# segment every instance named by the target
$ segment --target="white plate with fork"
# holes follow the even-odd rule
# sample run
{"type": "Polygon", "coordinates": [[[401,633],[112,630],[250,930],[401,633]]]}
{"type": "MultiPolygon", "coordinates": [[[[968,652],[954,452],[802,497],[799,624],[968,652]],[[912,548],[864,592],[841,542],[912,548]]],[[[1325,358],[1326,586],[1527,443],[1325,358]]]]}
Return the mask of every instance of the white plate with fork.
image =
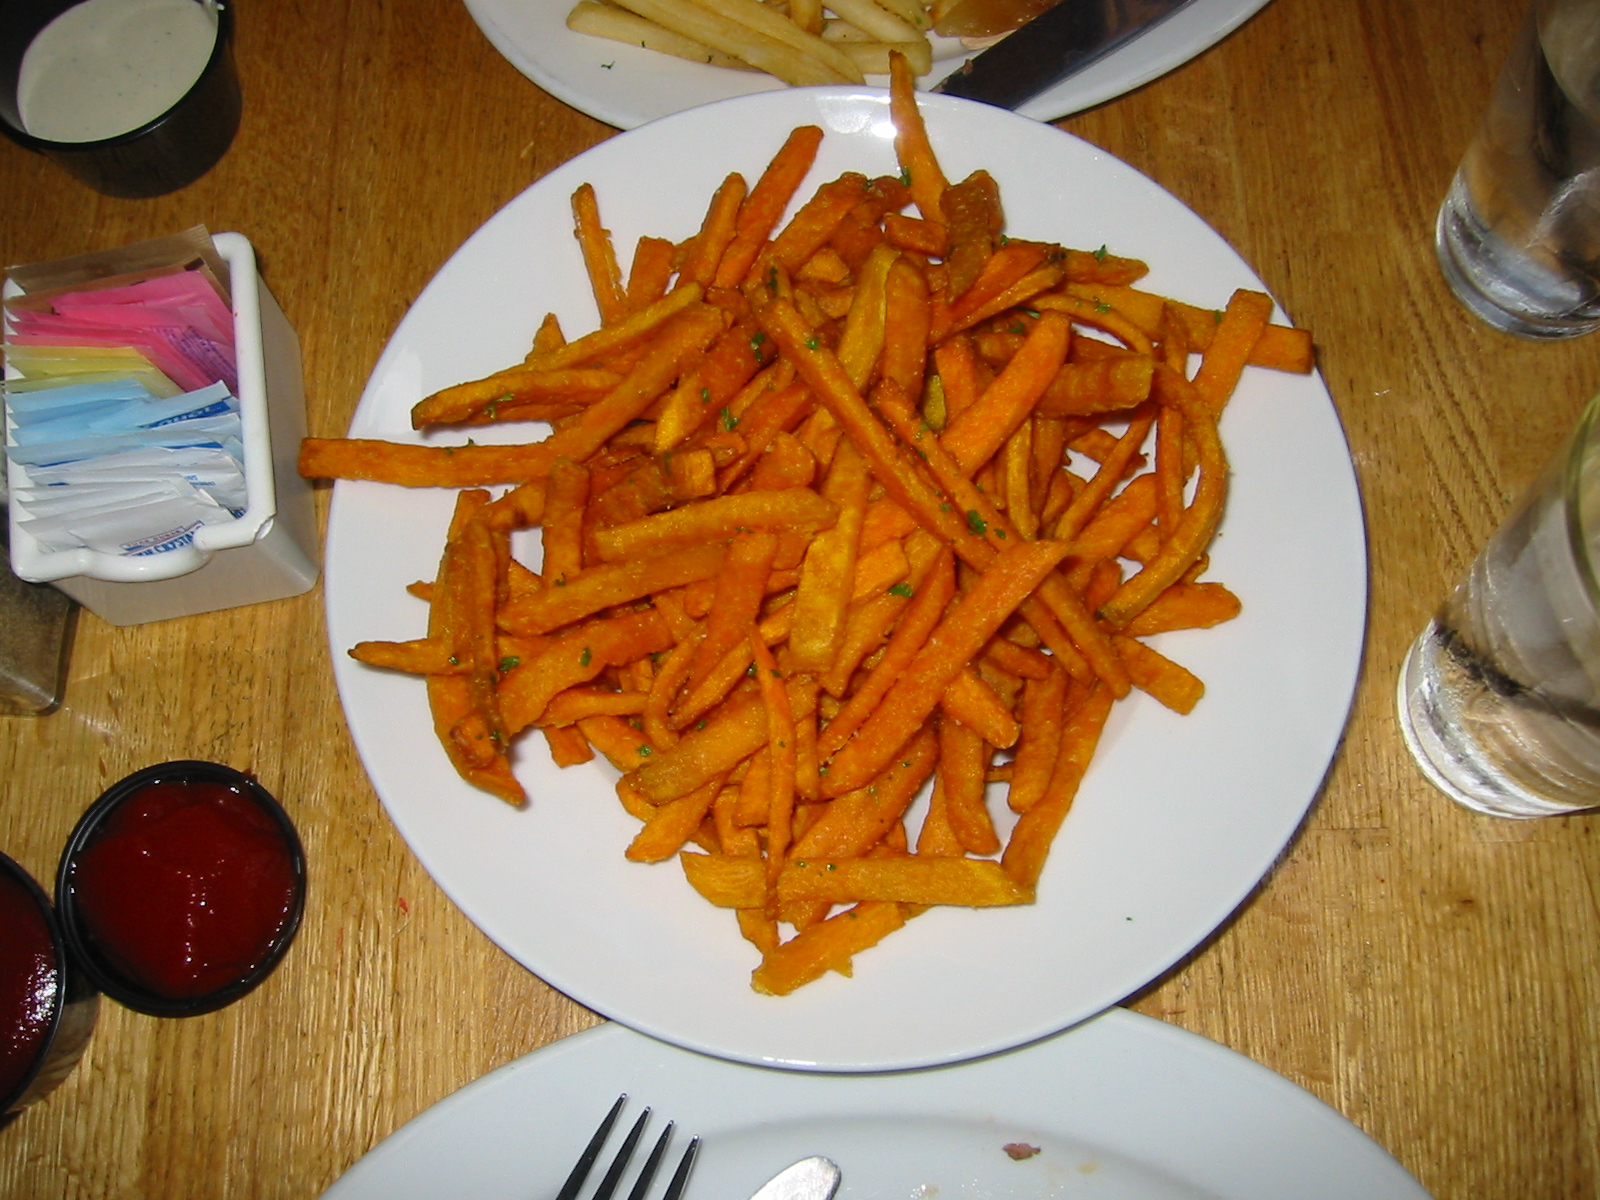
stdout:
{"type": "MultiPolygon", "coordinates": [[[[397,1200],[465,1196],[478,1200],[545,1200],[556,1195],[583,1146],[620,1092],[631,1095],[630,1111],[652,1104],[659,1120],[675,1118],[680,1133],[666,1155],[663,1181],[692,1133],[704,1139],[685,1200],[731,1200],[747,1196],[786,1164],[823,1153],[843,1168],[839,1200],[989,1200],[1088,1197],[1139,1200],[1428,1200],[1428,1194],[1402,1166],[1356,1126],[1300,1087],[1233,1051],[1163,1022],[1116,1008],[1072,1030],[1021,1049],[952,1067],[874,1075],[812,1074],[752,1067],[683,1051],[609,1023],[536,1051],[449,1096],[384,1140],[323,1195],[325,1200],[397,1200]]],[[[582,1195],[590,1195],[627,1123],[621,1122],[582,1195]]]]}

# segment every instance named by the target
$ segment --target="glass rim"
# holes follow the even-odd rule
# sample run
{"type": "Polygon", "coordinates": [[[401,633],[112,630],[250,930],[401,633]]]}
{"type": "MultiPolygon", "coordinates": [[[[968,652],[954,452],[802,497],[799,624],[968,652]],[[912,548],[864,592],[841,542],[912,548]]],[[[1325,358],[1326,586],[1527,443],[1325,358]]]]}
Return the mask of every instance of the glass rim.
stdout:
{"type": "Polygon", "coordinates": [[[1592,609],[1600,613],[1600,576],[1597,571],[1595,536],[1600,534],[1600,391],[1587,401],[1562,460],[1561,496],[1565,506],[1566,528],[1570,551],[1592,609]],[[1592,484],[1596,492],[1592,505],[1594,513],[1586,513],[1584,491],[1586,469],[1592,462],[1594,474],[1592,484]]]}

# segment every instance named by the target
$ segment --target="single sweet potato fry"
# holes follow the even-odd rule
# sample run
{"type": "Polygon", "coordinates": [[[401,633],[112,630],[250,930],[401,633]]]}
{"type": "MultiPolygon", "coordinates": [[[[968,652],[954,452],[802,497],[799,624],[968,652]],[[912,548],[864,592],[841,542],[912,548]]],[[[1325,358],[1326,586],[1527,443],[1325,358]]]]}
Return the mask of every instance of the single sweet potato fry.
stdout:
{"type": "Polygon", "coordinates": [[[1056,763],[1044,794],[1021,815],[1009,838],[1001,860],[1003,867],[1020,885],[1031,889],[1037,886],[1051,844],[1070,810],[1097,744],[1113,701],[1110,693],[1103,683],[1096,683],[1084,700],[1068,717],[1061,737],[1056,763]]]}
{"type": "Polygon", "coordinates": [[[946,716],[939,720],[939,772],[946,808],[946,818],[957,839],[968,852],[979,855],[991,855],[1001,847],[985,802],[986,785],[985,777],[990,755],[980,735],[946,716]]]}
{"type": "Polygon", "coordinates": [[[551,584],[532,594],[507,603],[500,609],[497,620],[501,629],[514,634],[547,633],[605,609],[695,581],[712,579],[722,570],[728,549],[717,542],[674,549],[665,554],[637,561],[592,568],[568,579],[564,585],[551,584]]]}
{"type": "Polygon", "coordinates": [[[719,776],[711,779],[690,793],[660,805],[626,850],[625,855],[632,862],[659,862],[676,855],[698,830],[722,786],[723,778],[719,776]]]}
{"type": "Polygon", "coordinates": [[[1185,668],[1162,655],[1151,647],[1130,637],[1115,635],[1113,641],[1127,668],[1134,685],[1174,711],[1184,715],[1191,711],[1204,694],[1204,683],[1185,668]]]}
{"type": "Polygon", "coordinates": [[[1219,582],[1174,584],[1158,596],[1126,627],[1129,637],[1142,638],[1158,633],[1184,629],[1208,628],[1236,617],[1242,608],[1239,598],[1219,582]]]}
{"type": "Polygon", "coordinates": [[[764,907],[769,896],[765,862],[757,858],[683,852],[679,856],[685,875],[692,887],[709,902],[719,907],[752,909],[764,907]]]}
{"type": "Polygon", "coordinates": [[[998,862],[973,858],[901,856],[894,857],[796,861],[785,867],[777,882],[778,901],[823,900],[833,903],[852,903],[864,901],[891,901],[910,904],[985,907],[1033,903],[1033,892],[1009,876],[998,862]]]}
{"type": "Polygon", "coordinates": [[[594,543],[602,559],[608,562],[629,561],[679,545],[713,543],[734,536],[742,529],[770,531],[790,530],[812,533],[832,526],[838,515],[838,506],[808,488],[795,488],[777,492],[754,492],[723,496],[595,532],[594,543]]]}
{"type": "Polygon", "coordinates": [[[736,287],[741,283],[787,206],[791,197],[811,167],[824,134],[818,126],[803,126],[794,129],[740,207],[734,234],[718,265],[714,280],[716,287],[736,287]]]}
{"type": "Polygon", "coordinates": [[[947,687],[940,699],[940,707],[946,715],[961,723],[995,748],[1008,748],[1016,742],[1020,732],[1020,726],[1009,708],[970,666],[964,666],[947,687]]]}
{"type": "Polygon", "coordinates": [[[859,904],[805,930],[765,954],[762,962],[752,973],[752,987],[759,992],[772,995],[785,995],[833,970],[849,975],[853,955],[876,944],[890,933],[904,925],[906,919],[904,907],[895,903],[868,903],[859,904]]]}

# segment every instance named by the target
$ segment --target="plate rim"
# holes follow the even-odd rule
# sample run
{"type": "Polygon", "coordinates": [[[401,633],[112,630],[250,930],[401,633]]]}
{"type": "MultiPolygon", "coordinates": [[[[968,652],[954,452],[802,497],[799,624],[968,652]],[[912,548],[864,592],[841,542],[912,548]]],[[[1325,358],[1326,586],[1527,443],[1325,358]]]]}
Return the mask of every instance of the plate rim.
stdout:
{"type": "MultiPolygon", "coordinates": [[[[1397,1158],[1346,1116],[1302,1086],[1239,1052],[1189,1029],[1115,1006],[1079,1026],[1028,1047],[925,1071],[839,1076],[783,1072],[702,1056],[612,1023],[603,1023],[535,1049],[456,1089],[398,1127],[370,1149],[322,1194],[328,1200],[363,1200],[389,1194],[388,1163],[450,1137],[452,1123],[471,1122],[475,1109],[517,1110],[520,1096],[550,1095],[549,1105],[576,1110],[570,1124],[580,1129],[619,1092],[656,1107],[687,1131],[705,1134],[708,1152],[747,1129],[782,1131],[822,1115],[838,1120],[869,1113],[888,1119],[970,1123],[981,1119],[1036,1131],[1131,1162],[1195,1188],[1215,1188],[1220,1164],[1192,1162],[1186,1168],[1154,1158],[1184,1140],[1200,1139],[1214,1122],[1248,1122],[1245,1139],[1272,1143],[1271,1153],[1225,1167],[1239,1176],[1218,1200],[1256,1200],[1281,1194],[1283,1159],[1310,1160],[1329,1171],[1297,1193],[1316,1200],[1360,1194],[1376,1200],[1429,1200],[1428,1193],[1397,1158]],[[1109,1146],[1079,1110],[1091,1104],[1119,1105],[1136,1116],[1109,1146]],[[1125,1068],[1113,1077],[1062,1068],[1109,1063],[1125,1068]],[[580,1104],[569,1094],[577,1077],[588,1090],[580,1104]],[[1156,1127],[1175,1112],[1188,1128],[1156,1127]],[[1165,1112],[1144,1115],[1143,1098],[1165,1112]],[[619,1065],[626,1071],[622,1078],[605,1073],[619,1065]]],[[[563,1150],[582,1141],[562,1131],[547,1131],[537,1121],[529,1123],[563,1150]]],[[[552,1151],[551,1173],[565,1170],[566,1160],[552,1151]]],[[[529,1178],[530,1191],[545,1181],[529,1178]]]]}

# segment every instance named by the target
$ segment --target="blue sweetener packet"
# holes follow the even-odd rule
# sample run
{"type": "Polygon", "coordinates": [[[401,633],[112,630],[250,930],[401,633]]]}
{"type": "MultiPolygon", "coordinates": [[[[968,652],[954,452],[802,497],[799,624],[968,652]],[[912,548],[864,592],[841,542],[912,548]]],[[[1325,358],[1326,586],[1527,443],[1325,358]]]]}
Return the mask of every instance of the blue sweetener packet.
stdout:
{"type": "Polygon", "coordinates": [[[121,403],[156,400],[157,396],[137,380],[119,379],[114,381],[67,384],[20,393],[10,383],[6,385],[7,400],[12,419],[20,426],[51,420],[83,410],[114,406],[121,403]]]}
{"type": "Polygon", "coordinates": [[[242,462],[242,445],[239,440],[240,423],[236,413],[187,421],[178,425],[111,435],[91,435],[70,440],[49,442],[41,445],[11,445],[5,451],[12,461],[28,467],[60,465],[138,446],[207,446],[228,449],[238,446],[242,462]]]}
{"type": "Polygon", "coordinates": [[[63,442],[95,435],[110,435],[171,426],[190,421],[238,412],[238,401],[219,383],[169,399],[143,398],[69,409],[46,420],[38,420],[18,427],[13,436],[17,445],[37,445],[49,442],[63,442]]]}

